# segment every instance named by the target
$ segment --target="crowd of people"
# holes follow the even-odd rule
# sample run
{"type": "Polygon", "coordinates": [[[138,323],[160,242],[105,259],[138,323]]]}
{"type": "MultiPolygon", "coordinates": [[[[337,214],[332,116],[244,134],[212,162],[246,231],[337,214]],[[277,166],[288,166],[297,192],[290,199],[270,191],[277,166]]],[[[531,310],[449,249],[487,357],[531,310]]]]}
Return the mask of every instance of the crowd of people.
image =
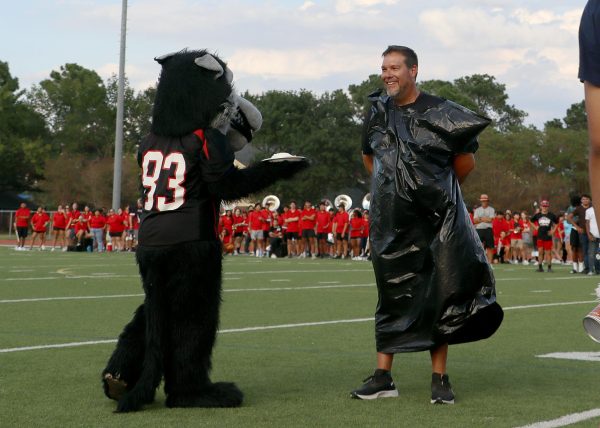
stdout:
{"type": "MultiPolygon", "coordinates": [[[[278,210],[269,201],[247,206],[221,207],[218,232],[223,245],[224,254],[279,258],[333,258],[359,260],[369,260],[369,210],[356,208],[347,211],[343,202],[334,208],[328,201],[321,201],[316,208],[310,201],[305,201],[301,209],[293,200],[278,210]]],[[[552,264],[572,264],[572,273],[600,274],[600,236],[589,194],[574,197],[569,208],[553,213],[548,200],[542,200],[531,216],[527,211],[497,210],[490,205],[488,194],[480,196],[480,204],[470,214],[474,226],[486,250],[490,263],[534,264],[542,272],[546,263],[547,271],[552,272],[552,264]]],[[[19,240],[15,249],[21,251],[35,248],[68,251],[133,251],[136,247],[142,204],[138,202],[137,206],[115,210],[93,209],[86,205],[80,212],[77,202],[70,205],[59,205],[56,210],[50,213],[40,206],[33,214],[24,202],[15,213],[14,226],[19,240]],[[31,229],[31,238],[27,241],[31,229]]]]}
{"type": "Polygon", "coordinates": [[[136,247],[141,211],[141,205],[139,202],[136,208],[130,207],[120,208],[116,210],[97,208],[92,210],[87,204],[81,212],[77,203],[70,205],[58,205],[57,209],[51,213],[47,212],[44,206],[39,206],[36,211],[32,213],[25,203],[21,203],[20,207],[16,210],[13,224],[17,234],[17,244],[15,248],[18,251],[33,250],[36,245],[39,250],[45,250],[47,245],[51,251],[59,250],[84,251],[132,251],[136,247]],[[26,242],[31,228],[30,242],[26,242]]]}
{"type": "Polygon", "coordinates": [[[572,264],[571,273],[600,274],[599,247],[600,235],[589,195],[573,196],[571,204],[566,210],[552,213],[549,200],[542,200],[531,215],[527,211],[497,210],[490,206],[488,194],[481,194],[480,199],[481,205],[473,210],[471,216],[477,232],[485,248],[490,263],[510,263],[535,264],[539,272],[543,272],[545,263],[548,272],[552,272],[552,264],[572,264]]]}

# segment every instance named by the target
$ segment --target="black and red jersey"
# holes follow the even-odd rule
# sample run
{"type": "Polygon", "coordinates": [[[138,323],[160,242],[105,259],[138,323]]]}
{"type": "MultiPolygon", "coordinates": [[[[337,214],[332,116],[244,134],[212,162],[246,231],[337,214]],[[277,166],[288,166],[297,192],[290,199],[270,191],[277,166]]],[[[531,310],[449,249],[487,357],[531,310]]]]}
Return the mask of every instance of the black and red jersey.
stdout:
{"type": "Polygon", "coordinates": [[[138,150],[138,163],[142,169],[141,178],[143,188],[142,201],[143,209],[139,231],[139,244],[147,246],[171,245],[183,242],[201,240],[218,240],[218,217],[220,200],[209,192],[208,184],[219,180],[234,168],[233,163],[234,155],[224,135],[213,129],[209,129],[204,132],[200,130],[182,137],[166,137],[149,134],[141,143],[138,150]]]}

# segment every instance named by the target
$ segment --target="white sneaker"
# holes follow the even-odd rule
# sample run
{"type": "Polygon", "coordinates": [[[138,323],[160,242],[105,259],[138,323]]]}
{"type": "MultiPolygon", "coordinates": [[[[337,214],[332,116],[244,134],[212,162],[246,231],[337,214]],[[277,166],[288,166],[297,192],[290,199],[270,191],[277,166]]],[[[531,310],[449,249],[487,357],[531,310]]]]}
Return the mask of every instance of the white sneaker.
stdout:
{"type": "Polygon", "coordinates": [[[522,264],[526,266],[530,264],[529,263],[527,260],[523,260],[522,264]]]}
{"type": "Polygon", "coordinates": [[[45,251],[46,249],[46,248],[43,244],[40,248],[41,251],[45,251]]]}
{"type": "Polygon", "coordinates": [[[317,257],[314,253],[311,258],[313,259],[317,259],[317,257]]]}
{"type": "Polygon", "coordinates": [[[55,247],[52,247],[51,252],[54,252],[55,251],[55,247]]]}
{"type": "Polygon", "coordinates": [[[270,258],[272,258],[276,259],[278,257],[274,254],[271,254],[270,258]]]}

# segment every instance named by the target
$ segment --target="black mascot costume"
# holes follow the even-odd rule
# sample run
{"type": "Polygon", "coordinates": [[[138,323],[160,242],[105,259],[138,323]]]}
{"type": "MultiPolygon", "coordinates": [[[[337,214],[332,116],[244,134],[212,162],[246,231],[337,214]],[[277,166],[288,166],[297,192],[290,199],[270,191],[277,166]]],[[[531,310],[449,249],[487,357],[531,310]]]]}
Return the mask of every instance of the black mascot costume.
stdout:
{"type": "Polygon", "coordinates": [[[262,123],[260,112],[248,101],[236,94],[232,86],[232,73],[221,59],[207,51],[184,51],[155,58],[162,67],[153,108],[151,133],[141,142],[138,153],[138,162],[142,169],[143,209],[136,257],[145,293],[145,299],[119,337],[117,346],[102,374],[104,391],[107,396],[118,401],[117,412],[135,411],[154,400],[155,393],[163,377],[167,407],[233,407],[241,405],[244,394],[232,383],[212,383],[209,377],[211,358],[219,322],[219,309],[221,300],[222,252],[217,230],[220,202],[224,200],[235,200],[265,188],[277,180],[291,177],[309,164],[304,160],[261,162],[242,170],[234,167],[234,152],[242,148],[262,123]]]}

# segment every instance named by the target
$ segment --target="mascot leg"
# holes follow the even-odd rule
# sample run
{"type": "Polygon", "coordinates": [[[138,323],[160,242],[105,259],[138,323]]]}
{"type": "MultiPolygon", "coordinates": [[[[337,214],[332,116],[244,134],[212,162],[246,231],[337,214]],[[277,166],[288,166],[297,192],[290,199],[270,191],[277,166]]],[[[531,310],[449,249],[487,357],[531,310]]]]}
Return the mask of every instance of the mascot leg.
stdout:
{"type": "Polygon", "coordinates": [[[141,371],[138,379],[134,386],[127,391],[118,401],[117,412],[127,412],[139,410],[145,404],[151,403],[154,399],[155,393],[162,377],[163,358],[162,353],[166,321],[166,310],[167,288],[169,281],[170,270],[164,257],[170,253],[168,249],[145,248],[140,246],[136,252],[136,256],[146,296],[143,311],[145,326],[144,354],[141,363],[141,371]]]}
{"type": "Polygon", "coordinates": [[[220,242],[196,242],[182,245],[182,257],[179,258],[181,266],[172,273],[172,278],[169,283],[169,292],[167,297],[169,301],[169,342],[165,349],[165,391],[167,395],[166,406],[171,407],[236,407],[242,405],[243,393],[232,383],[211,383],[209,376],[211,365],[211,356],[217,334],[221,296],[221,268],[222,264],[220,242]]]}
{"type": "Polygon", "coordinates": [[[145,329],[146,327],[144,305],[142,304],[136,310],[133,318],[125,327],[122,333],[120,334],[116,348],[102,373],[102,380],[104,392],[107,397],[118,401],[126,391],[131,389],[137,382],[141,374],[145,345],[145,329]]]}

